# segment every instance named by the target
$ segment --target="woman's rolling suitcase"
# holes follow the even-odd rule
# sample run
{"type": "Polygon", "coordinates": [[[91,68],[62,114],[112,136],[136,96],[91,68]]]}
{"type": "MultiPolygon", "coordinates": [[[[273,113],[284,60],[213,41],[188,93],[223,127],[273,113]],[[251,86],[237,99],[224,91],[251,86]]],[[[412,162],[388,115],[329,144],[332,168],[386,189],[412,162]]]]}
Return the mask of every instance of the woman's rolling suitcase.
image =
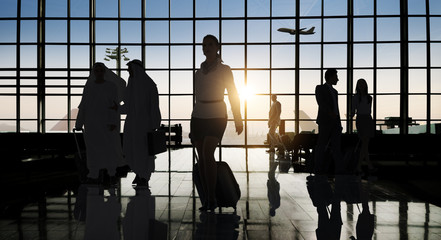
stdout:
{"type": "MultiPolygon", "coordinates": [[[[217,171],[216,194],[216,199],[218,207],[232,207],[236,210],[237,203],[240,198],[241,194],[239,186],[229,166],[226,162],[220,161],[216,162],[217,166],[217,171]]],[[[201,178],[200,179],[198,164],[196,163],[193,168],[193,180],[199,195],[202,204],[206,201],[206,197],[202,187],[201,178]]]]}

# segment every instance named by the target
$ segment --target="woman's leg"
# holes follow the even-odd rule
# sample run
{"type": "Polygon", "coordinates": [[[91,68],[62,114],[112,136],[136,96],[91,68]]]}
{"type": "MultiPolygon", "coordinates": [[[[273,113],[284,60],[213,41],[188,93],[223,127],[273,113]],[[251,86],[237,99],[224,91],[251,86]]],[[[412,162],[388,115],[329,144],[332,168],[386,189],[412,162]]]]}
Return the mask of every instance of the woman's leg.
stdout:
{"type": "Polygon", "coordinates": [[[214,154],[216,148],[219,142],[218,138],[212,136],[208,136],[204,138],[202,146],[202,151],[204,166],[203,174],[205,175],[205,179],[207,190],[207,197],[210,208],[213,208],[216,200],[215,196],[215,192],[217,176],[217,166],[215,161],[214,154]]]}
{"type": "MultiPolygon", "coordinates": [[[[198,158],[198,167],[200,179],[202,187],[202,190],[205,194],[207,200],[208,195],[208,191],[205,176],[205,162],[202,149],[202,141],[195,141],[194,140],[193,145],[196,149],[198,158]]],[[[203,206],[207,206],[208,203],[207,202],[203,202],[202,204],[203,206]]]]}

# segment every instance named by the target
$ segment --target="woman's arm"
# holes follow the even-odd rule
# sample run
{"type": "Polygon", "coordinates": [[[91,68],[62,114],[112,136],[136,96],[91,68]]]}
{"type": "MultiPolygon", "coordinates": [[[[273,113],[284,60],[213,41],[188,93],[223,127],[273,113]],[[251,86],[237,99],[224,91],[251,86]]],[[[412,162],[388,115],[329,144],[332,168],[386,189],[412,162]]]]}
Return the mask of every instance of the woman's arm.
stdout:
{"type": "Polygon", "coordinates": [[[228,96],[233,114],[236,128],[236,130],[239,134],[242,132],[243,128],[243,124],[241,115],[240,110],[240,101],[238,93],[234,82],[234,78],[231,70],[230,67],[226,66],[225,75],[225,79],[226,87],[228,94],[228,96]]]}

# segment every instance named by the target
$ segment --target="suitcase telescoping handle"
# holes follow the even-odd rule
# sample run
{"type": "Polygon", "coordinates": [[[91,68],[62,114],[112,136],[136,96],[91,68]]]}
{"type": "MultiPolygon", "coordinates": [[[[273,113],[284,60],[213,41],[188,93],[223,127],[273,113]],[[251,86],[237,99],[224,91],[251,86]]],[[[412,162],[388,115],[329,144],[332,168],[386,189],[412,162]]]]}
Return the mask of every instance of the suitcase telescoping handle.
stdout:
{"type": "Polygon", "coordinates": [[[79,132],[83,133],[83,139],[84,137],[84,130],[82,127],[81,129],[73,128],[73,132],[76,145],[78,153],[79,158],[82,160],[81,150],[79,144],[77,134],[77,132],[79,132]]]}

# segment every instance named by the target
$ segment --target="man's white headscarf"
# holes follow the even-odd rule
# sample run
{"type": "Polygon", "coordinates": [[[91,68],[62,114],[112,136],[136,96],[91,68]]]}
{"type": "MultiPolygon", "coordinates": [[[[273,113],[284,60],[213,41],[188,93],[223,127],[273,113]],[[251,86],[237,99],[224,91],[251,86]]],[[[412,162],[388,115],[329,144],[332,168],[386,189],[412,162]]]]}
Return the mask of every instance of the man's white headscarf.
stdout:
{"type": "Polygon", "coordinates": [[[96,62],[93,66],[93,67],[86,83],[86,87],[87,86],[89,82],[93,82],[96,79],[94,71],[95,67],[100,66],[104,68],[105,69],[104,80],[106,81],[113,82],[115,85],[117,89],[118,99],[119,103],[124,100],[124,95],[126,84],[126,82],[120,77],[112,71],[107,68],[104,63],[100,62],[96,62]]]}

